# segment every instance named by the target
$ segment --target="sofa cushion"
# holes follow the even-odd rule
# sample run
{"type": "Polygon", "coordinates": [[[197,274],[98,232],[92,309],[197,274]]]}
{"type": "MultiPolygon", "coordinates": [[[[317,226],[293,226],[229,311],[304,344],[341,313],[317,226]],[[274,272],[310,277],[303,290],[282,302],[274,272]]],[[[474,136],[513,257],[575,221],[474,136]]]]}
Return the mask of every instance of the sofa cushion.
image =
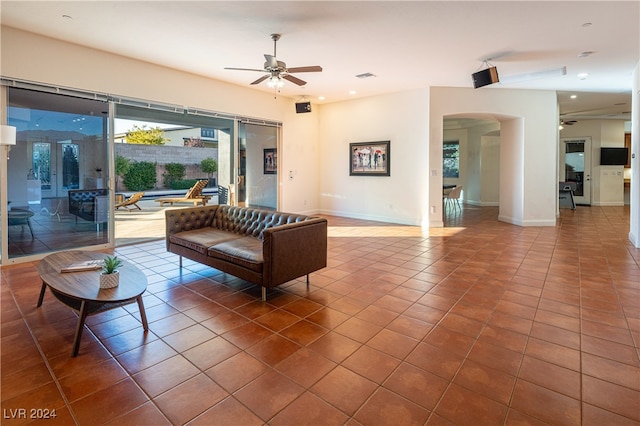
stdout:
{"type": "Polygon", "coordinates": [[[242,238],[241,235],[219,230],[214,228],[208,227],[204,228],[185,231],[170,235],[169,239],[171,243],[185,247],[206,255],[208,248],[217,244],[230,240],[242,238]]]}
{"type": "Polygon", "coordinates": [[[263,255],[262,241],[253,237],[241,237],[211,246],[208,250],[208,256],[233,263],[257,272],[262,272],[264,260],[263,255]]]}

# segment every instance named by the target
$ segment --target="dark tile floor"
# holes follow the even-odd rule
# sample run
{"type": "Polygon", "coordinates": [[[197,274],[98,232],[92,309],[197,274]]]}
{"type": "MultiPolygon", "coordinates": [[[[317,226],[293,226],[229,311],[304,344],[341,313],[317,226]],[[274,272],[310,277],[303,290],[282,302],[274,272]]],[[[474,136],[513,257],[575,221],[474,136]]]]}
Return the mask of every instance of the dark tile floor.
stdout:
{"type": "Polygon", "coordinates": [[[420,228],[330,217],[329,266],[312,275],[308,291],[302,278],[269,293],[267,303],[261,302],[259,289],[210,268],[187,261],[181,272],[177,257],[166,252],[162,240],[118,248],[115,253],[142,268],[150,283],[144,299],[151,330],[144,334],[135,304],[89,317],[78,357],[69,357],[77,316],[47,293],[42,308],[35,308],[41,283],[34,263],[1,268],[1,387],[2,424],[158,425],[165,424],[220,425],[406,425],[413,424],[444,425],[640,425],[640,251],[627,242],[629,207],[580,207],[576,210],[562,210],[557,227],[523,228],[496,221],[498,209],[467,207],[448,218],[448,227],[423,233],[420,228]],[[55,409],[55,419],[32,420],[48,412],[55,409]]]}

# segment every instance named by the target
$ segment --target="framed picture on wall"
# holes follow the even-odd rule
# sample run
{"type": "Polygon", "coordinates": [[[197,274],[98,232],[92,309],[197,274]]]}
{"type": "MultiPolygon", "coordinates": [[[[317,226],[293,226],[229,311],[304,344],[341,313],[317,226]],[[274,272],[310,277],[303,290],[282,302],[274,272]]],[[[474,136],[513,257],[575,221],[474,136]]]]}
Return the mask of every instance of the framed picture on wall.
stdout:
{"type": "Polygon", "coordinates": [[[350,163],[349,171],[350,176],[390,176],[390,141],[377,141],[375,142],[364,142],[350,143],[349,147],[350,163]]]}
{"type": "Polygon", "coordinates": [[[277,174],[277,152],[276,148],[269,148],[264,150],[264,156],[263,160],[264,170],[264,174],[277,174]]]}

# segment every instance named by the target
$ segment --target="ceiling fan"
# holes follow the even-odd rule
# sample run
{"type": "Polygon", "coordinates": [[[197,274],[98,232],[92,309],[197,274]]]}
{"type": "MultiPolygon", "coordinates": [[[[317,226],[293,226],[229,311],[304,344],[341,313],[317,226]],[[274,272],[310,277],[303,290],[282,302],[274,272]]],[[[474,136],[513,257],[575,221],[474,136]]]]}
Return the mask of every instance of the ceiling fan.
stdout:
{"type": "Polygon", "coordinates": [[[283,86],[283,79],[291,82],[299,86],[304,86],[307,82],[291,75],[292,73],[313,72],[321,72],[323,67],[317,66],[310,66],[287,68],[286,63],[276,59],[276,45],[281,36],[280,34],[271,34],[271,38],[274,43],[274,50],[273,55],[267,54],[264,55],[266,61],[263,69],[238,68],[228,67],[224,68],[230,70],[254,71],[266,73],[265,75],[252,82],[251,85],[255,85],[267,80],[267,84],[271,87],[277,88],[283,86]]]}

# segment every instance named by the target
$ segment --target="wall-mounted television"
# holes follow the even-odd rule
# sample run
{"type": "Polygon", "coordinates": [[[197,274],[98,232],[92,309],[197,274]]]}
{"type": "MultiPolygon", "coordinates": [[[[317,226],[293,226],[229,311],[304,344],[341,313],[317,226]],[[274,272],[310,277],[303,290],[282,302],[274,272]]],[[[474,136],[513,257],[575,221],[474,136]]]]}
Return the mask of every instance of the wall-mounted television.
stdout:
{"type": "Polygon", "coordinates": [[[624,147],[602,147],[600,154],[600,165],[624,165],[628,163],[628,158],[629,152],[628,148],[624,147]]]}

